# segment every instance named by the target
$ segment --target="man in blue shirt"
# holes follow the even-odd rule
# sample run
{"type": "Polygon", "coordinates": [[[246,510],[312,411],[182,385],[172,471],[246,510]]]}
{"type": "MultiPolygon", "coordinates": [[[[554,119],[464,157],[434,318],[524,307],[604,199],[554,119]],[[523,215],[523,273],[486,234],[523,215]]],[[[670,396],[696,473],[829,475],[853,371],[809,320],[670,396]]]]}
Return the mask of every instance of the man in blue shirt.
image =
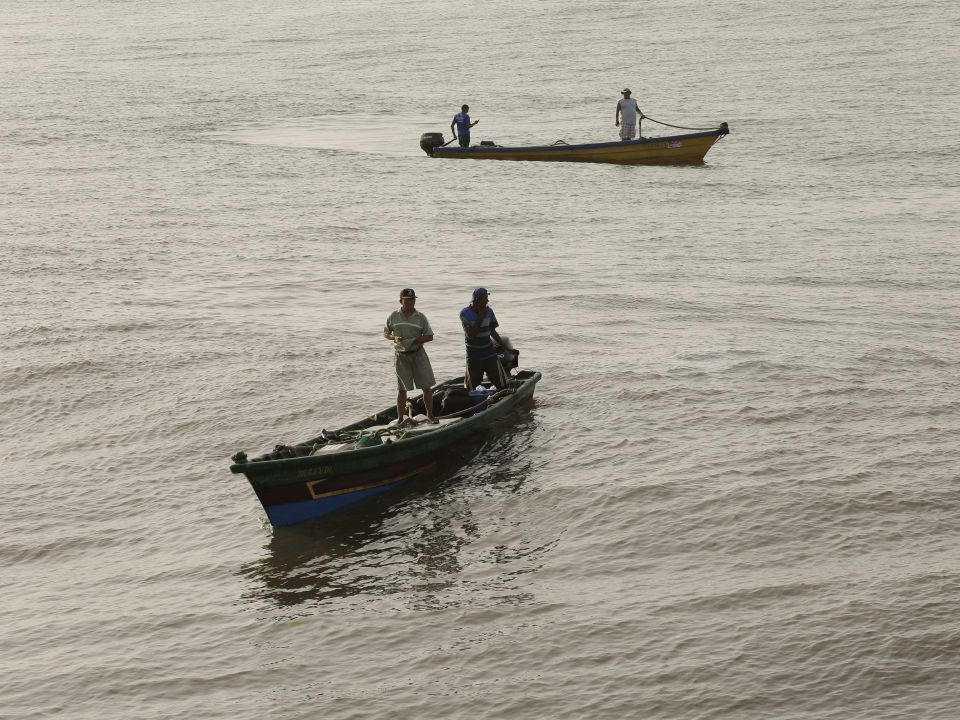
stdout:
{"type": "Polygon", "coordinates": [[[497,346],[503,346],[503,342],[496,330],[498,323],[493,310],[488,304],[488,291],[482,287],[474,290],[471,304],[461,310],[460,317],[465,334],[466,358],[465,385],[467,389],[472,389],[481,384],[485,373],[498,390],[507,387],[508,380],[497,356],[497,346]]]}
{"type": "Polygon", "coordinates": [[[463,104],[460,112],[455,115],[450,127],[455,139],[459,139],[459,145],[462,147],[469,147],[470,143],[470,128],[476,125],[479,121],[472,122],[468,113],[469,109],[469,105],[463,104]]]}

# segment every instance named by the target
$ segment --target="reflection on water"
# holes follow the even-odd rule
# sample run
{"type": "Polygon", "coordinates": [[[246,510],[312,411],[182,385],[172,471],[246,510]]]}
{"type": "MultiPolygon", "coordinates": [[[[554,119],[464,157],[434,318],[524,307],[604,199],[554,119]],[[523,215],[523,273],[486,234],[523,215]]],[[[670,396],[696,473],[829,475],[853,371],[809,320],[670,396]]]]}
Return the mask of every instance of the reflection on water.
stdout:
{"type": "Polygon", "coordinates": [[[530,564],[553,544],[535,542],[525,533],[520,543],[484,548],[479,540],[506,522],[515,538],[519,520],[477,515],[472,508],[483,503],[484,497],[499,505],[509,496],[522,496],[533,467],[530,449],[540,428],[534,410],[526,407],[468,443],[451,450],[435,471],[417,478],[400,489],[358,505],[338,515],[283,528],[275,528],[264,558],[242,568],[241,572],[256,581],[244,599],[265,600],[282,607],[356,601],[357,596],[382,598],[400,593],[424,607],[442,605],[454,586],[481,583],[502,597],[511,593],[510,579],[531,570],[530,564]]]}

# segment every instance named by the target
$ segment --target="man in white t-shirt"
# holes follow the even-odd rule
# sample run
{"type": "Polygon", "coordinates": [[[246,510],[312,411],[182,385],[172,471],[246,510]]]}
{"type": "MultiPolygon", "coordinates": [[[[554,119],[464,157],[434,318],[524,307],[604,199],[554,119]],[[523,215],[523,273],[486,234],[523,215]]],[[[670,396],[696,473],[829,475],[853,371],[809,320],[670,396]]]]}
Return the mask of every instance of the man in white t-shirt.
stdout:
{"type": "Polygon", "coordinates": [[[615,116],[615,126],[620,128],[619,134],[622,141],[627,141],[636,138],[637,118],[642,119],[646,117],[639,108],[636,100],[631,97],[631,91],[628,87],[621,91],[623,98],[618,101],[615,116]]]}

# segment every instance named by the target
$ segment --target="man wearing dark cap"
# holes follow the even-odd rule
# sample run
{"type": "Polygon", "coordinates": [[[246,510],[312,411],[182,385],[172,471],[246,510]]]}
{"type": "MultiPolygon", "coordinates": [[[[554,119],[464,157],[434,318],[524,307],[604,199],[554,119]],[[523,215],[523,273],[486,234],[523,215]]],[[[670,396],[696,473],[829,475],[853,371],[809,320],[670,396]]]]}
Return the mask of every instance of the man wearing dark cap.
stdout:
{"type": "Polygon", "coordinates": [[[488,290],[481,287],[474,289],[470,305],[462,309],[460,317],[465,332],[466,354],[465,387],[470,390],[482,384],[484,373],[499,390],[507,387],[507,377],[497,357],[497,347],[505,345],[497,332],[498,322],[494,312],[488,304],[488,290]]]}
{"type": "Polygon", "coordinates": [[[397,421],[403,421],[407,404],[407,391],[416,388],[422,389],[425,411],[429,421],[436,422],[433,418],[433,398],[432,389],[435,379],[431,364],[423,345],[433,340],[433,331],[426,316],[415,309],[416,294],[412,288],[406,288],[400,292],[400,309],[391,313],[384,326],[383,336],[394,343],[398,393],[397,398],[397,421]]]}
{"type": "Polygon", "coordinates": [[[469,109],[468,105],[464,104],[461,108],[461,112],[457,113],[454,117],[450,127],[454,137],[454,139],[458,139],[460,147],[470,147],[470,129],[480,121],[472,121],[468,113],[469,109]]]}
{"type": "Polygon", "coordinates": [[[636,128],[638,116],[641,120],[646,117],[639,108],[636,100],[631,97],[631,91],[628,87],[621,91],[623,98],[618,101],[615,116],[615,126],[620,127],[619,135],[622,141],[627,141],[636,138],[636,128]]]}

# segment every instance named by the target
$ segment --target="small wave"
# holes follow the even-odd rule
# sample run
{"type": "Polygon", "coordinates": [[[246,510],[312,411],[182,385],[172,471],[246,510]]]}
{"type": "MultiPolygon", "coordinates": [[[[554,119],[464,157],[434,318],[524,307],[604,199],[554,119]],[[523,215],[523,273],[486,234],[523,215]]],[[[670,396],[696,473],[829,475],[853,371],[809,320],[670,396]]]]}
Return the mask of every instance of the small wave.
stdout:
{"type": "Polygon", "coordinates": [[[694,598],[659,608],[656,612],[663,613],[687,612],[693,610],[700,612],[707,611],[718,611],[756,609],[790,598],[801,598],[818,595],[824,587],[820,584],[797,582],[736,589],[729,592],[694,598]]]}
{"type": "MultiPolygon", "coordinates": [[[[871,396],[884,395],[884,391],[867,386],[865,382],[836,386],[803,391],[796,397],[802,400],[823,397],[871,396]]],[[[841,382],[837,380],[824,378],[819,382],[841,382]]]]}
{"type": "Polygon", "coordinates": [[[70,377],[96,375],[101,377],[109,374],[108,370],[112,365],[105,362],[84,359],[50,363],[46,365],[24,365],[12,368],[8,373],[8,382],[12,385],[19,385],[53,377],[70,377]]]}
{"type": "Polygon", "coordinates": [[[0,557],[8,564],[32,564],[51,560],[61,562],[86,552],[112,547],[123,541],[121,534],[106,532],[100,528],[95,535],[58,535],[56,539],[45,542],[32,541],[28,546],[14,542],[0,545],[0,557]]]}
{"type": "Polygon", "coordinates": [[[945,415],[955,416],[960,414],[960,401],[949,402],[931,405],[920,409],[912,409],[907,411],[902,415],[905,417],[924,418],[929,417],[937,417],[945,415]]]}
{"type": "Polygon", "coordinates": [[[742,416],[747,416],[749,420],[759,425],[773,425],[783,423],[789,423],[798,421],[820,411],[820,408],[799,406],[791,408],[788,410],[776,410],[764,412],[750,406],[745,406],[737,413],[742,416]]]}
{"type": "Polygon", "coordinates": [[[324,39],[315,37],[303,37],[301,38],[268,38],[253,40],[246,40],[241,44],[248,45],[311,45],[322,44],[326,42],[324,39]]]}
{"type": "Polygon", "coordinates": [[[764,377],[780,376],[784,374],[794,373],[801,369],[801,366],[761,359],[740,362],[730,366],[723,371],[735,375],[746,375],[764,377]]]}
{"type": "Polygon", "coordinates": [[[882,347],[863,354],[858,359],[861,363],[878,367],[886,366],[899,367],[909,366],[918,367],[931,367],[942,368],[955,366],[958,362],[945,359],[926,351],[913,348],[902,348],[882,347]]]}

